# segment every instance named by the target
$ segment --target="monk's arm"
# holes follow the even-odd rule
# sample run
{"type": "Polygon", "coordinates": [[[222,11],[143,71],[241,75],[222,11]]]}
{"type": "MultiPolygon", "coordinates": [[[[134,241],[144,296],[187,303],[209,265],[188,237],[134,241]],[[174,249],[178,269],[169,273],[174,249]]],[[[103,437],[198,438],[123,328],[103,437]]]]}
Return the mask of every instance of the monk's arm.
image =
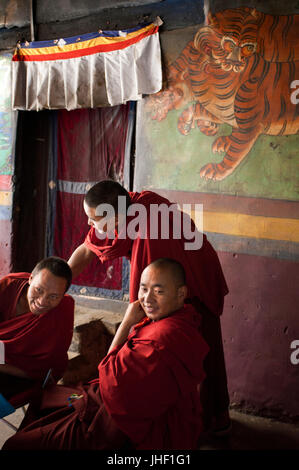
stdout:
{"type": "Polygon", "coordinates": [[[74,251],[68,261],[68,263],[71,268],[73,275],[73,279],[77,277],[90,263],[96,255],[83,243],[74,251]]]}
{"type": "Polygon", "coordinates": [[[128,305],[127,309],[123,319],[113,339],[109,349],[108,353],[115,347],[124,344],[129,334],[130,330],[134,325],[138,323],[144,318],[145,314],[143,310],[140,305],[140,303],[138,300],[128,305]]]}
{"type": "Polygon", "coordinates": [[[0,367],[0,372],[11,375],[15,376],[28,378],[28,376],[25,372],[18,368],[9,364],[1,364],[0,367]]]}

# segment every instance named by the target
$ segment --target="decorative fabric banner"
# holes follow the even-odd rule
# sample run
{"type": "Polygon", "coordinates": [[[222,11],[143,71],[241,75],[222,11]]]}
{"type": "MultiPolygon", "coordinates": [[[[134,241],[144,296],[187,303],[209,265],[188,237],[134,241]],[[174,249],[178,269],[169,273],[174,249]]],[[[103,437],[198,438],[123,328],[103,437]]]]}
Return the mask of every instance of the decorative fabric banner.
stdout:
{"type": "Polygon", "coordinates": [[[158,17],[156,22],[123,31],[101,31],[80,36],[56,40],[26,43],[17,48],[12,60],[13,109],[30,110],[53,109],[68,109],[89,108],[113,106],[141,99],[143,94],[150,94],[158,92],[162,86],[162,77],[161,54],[158,29],[162,21],[158,17]]]}

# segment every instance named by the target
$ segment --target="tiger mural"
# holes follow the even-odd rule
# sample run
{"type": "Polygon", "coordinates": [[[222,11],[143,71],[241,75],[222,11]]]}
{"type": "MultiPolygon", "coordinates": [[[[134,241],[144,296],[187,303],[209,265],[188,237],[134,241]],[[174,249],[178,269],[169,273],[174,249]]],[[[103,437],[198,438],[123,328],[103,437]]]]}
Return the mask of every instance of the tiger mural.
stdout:
{"type": "Polygon", "coordinates": [[[187,104],[178,120],[178,130],[186,136],[196,125],[202,133],[213,137],[218,131],[220,123],[228,123],[232,128],[231,135],[217,137],[212,144],[212,151],[216,153],[225,152],[223,159],[220,163],[211,162],[201,168],[200,175],[204,179],[222,180],[232,173],[250,151],[259,136],[263,134],[280,136],[299,133],[299,105],[294,105],[290,99],[292,82],[299,77],[299,15],[285,15],[277,16],[266,14],[246,7],[226,10],[208,16],[207,24],[201,27],[179,56],[167,69],[167,86],[149,99],[147,105],[152,119],[163,120],[171,109],[178,109],[187,104]]]}

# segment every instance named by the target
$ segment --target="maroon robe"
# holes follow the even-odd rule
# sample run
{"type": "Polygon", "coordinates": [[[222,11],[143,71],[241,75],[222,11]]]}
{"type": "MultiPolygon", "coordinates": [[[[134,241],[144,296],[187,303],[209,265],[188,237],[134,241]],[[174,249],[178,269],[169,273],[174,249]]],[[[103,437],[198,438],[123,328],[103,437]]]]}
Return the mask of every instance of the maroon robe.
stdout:
{"type": "Polygon", "coordinates": [[[200,316],[190,304],[170,316],[154,322],[147,318],[133,329],[124,345],[114,348],[99,365],[100,387],[102,397],[107,409],[120,429],[129,436],[135,448],[140,449],[196,449],[202,428],[202,410],[199,397],[200,385],[204,378],[203,361],[209,348],[199,332],[200,316]]]}
{"type": "MultiPolygon", "coordinates": [[[[97,236],[94,227],[90,229],[85,240],[86,246],[98,256],[101,262],[121,256],[127,256],[131,261],[130,284],[130,302],[137,300],[141,274],[145,267],[154,260],[163,257],[173,258],[181,263],[185,269],[189,300],[202,314],[202,333],[209,346],[210,350],[205,362],[206,379],[203,384],[201,397],[205,414],[205,425],[207,429],[215,425],[211,423],[222,419],[223,414],[227,415],[229,404],[229,398],[222,340],[221,333],[220,316],[223,310],[224,298],[228,290],[219,260],[216,252],[208,241],[204,233],[202,240],[202,248],[195,250],[185,250],[185,243],[191,241],[184,238],[174,239],[172,235],[172,214],[170,211],[170,235],[169,239],[163,239],[137,238],[133,241],[129,238],[120,238],[116,232],[116,239],[100,240],[97,236]]],[[[152,191],[144,191],[140,193],[130,193],[132,204],[141,204],[146,207],[148,216],[147,221],[147,233],[150,234],[150,204],[172,204],[166,199],[152,191]]],[[[161,218],[159,218],[159,232],[161,236],[161,218]]],[[[133,218],[127,217],[127,226],[133,218]]]]}
{"type": "Polygon", "coordinates": [[[0,282],[0,343],[0,347],[4,348],[4,362],[23,370],[30,378],[43,380],[51,367],[53,377],[57,380],[62,376],[67,364],[68,359],[67,352],[70,345],[73,333],[74,315],[74,301],[71,296],[65,295],[57,307],[45,313],[37,315],[30,312],[15,316],[15,309],[18,301],[23,291],[28,285],[29,273],[15,273],[5,276],[0,282]]]}
{"type": "MultiPolygon", "coordinates": [[[[93,227],[89,231],[85,240],[86,246],[98,256],[101,261],[111,260],[121,256],[127,256],[131,262],[130,285],[130,302],[137,300],[141,274],[147,265],[159,258],[166,257],[175,259],[183,265],[185,270],[190,299],[198,298],[211,312],[217,315],[221,315],[223,309],[224,297],[228,292],[225,280],[217,254],[203,233],[202,248],[195,250],[185,250],[185,244],[191,241],[183,237],[175,240],[172,235],[172,215],[170,211],[170,235],[169,239],[162,239],[160,235],[158,239],[149,238],[143,239],[139,237],[132,241],[128,236],[124,239],[119,238],[116,232],[116,239],[99,240],[93,227]]],[[[147,212],[147,234],[150,234],[150,204],[171,204],[168,200],[151,191],[144,191],[140,193],[130,193],[131,203],[145,205],[147,212]]],[[[158,233],[161,233],[161,220],[159,219],[158,233]]],[[[127,217],[127,226],[134,217],[127,217]]]]}
{"type": "Polygon", "coordinates": [[[124,345],[115,347],[103,360],[99,366],[99,382],[73,389],[61,386],[50,387],[44,394],[38,415],[47,414],[32,423],[33,411],[32,407],[20,430],[4,444],[3,450],[36,449],[117,449],[125,446],[137,449],[196,449],[202,428],[201,409],[199,397],[199,386],[205,375],[203,368],[203,360],[209,350],[199,331],[200,316],[192,306],[188,305],[166,318],[153,322],[147,318],[133,328],[124,345]],[[67,406],[68,399],[74,391],[80,398],[74,399],[71,407],[67,406]]]}

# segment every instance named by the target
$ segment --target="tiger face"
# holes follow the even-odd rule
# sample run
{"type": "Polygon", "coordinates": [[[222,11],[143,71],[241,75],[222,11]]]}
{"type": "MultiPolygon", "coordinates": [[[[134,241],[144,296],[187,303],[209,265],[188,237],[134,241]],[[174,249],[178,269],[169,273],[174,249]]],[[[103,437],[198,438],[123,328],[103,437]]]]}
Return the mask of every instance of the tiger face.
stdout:
{"type": "Polygon", "coordinates": [[[224,57],[220,58],[213,54],[213,58],[216,62],[216,64],[218,60],[222,69],[226,71],[230,71],[232,70],[237,73],[241,72],[245,68],[246,60],[256,52],[257,45],[256,42],[243,42],[239,43],[233,38],[227,37],[229,36],[224,36],[221,41],[221,48],[225,53],[224,57]]]}
{"type": "Polygon", "coordinates": [[[201,27],[195,36],[194,41],[194,46],[202,56],[202,60],[205,65],[209,64],[209,67],[220,68],[227,72],[232,71],[236,73],[242,72],[249,58],[257,52],[257,21],[253,11],[248,10],[248,14],[244,21],[244,10],[238,19],[238,9],[234,13],[234,17],[226,12],[221,12],[215,15],[209,17],[207,26],[201,27]]]}

